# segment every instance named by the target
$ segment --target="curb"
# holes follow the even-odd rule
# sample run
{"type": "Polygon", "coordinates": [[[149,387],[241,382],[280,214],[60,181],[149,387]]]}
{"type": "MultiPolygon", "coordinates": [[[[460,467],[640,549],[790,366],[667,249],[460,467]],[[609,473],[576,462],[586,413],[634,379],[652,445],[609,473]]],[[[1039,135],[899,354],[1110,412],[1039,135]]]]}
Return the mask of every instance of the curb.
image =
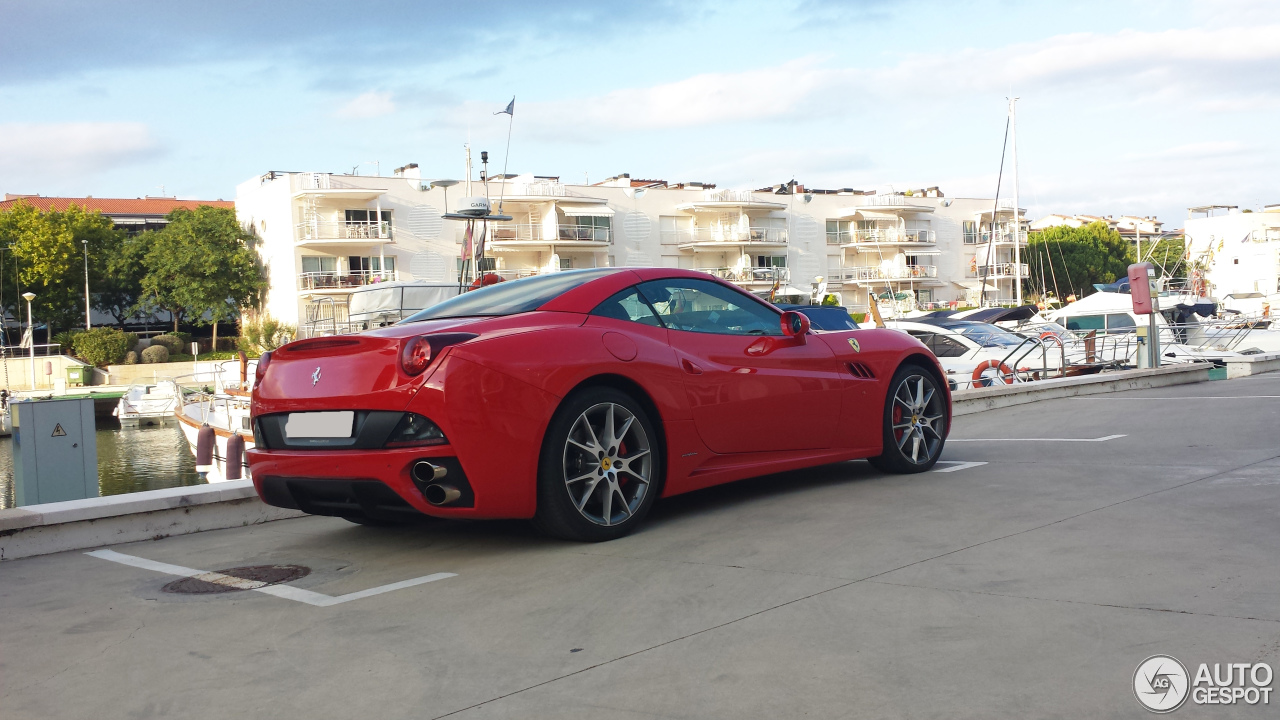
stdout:
{"type": "Polygon", "coordinates": [[[67,551],[155,539],[204,531],[254,525],[276,520],[305,516],[303,512],[269,506],[259,499],[250,480],[173,488],[0,510],[0,561],[67,551]]]}
{"type": "Polygon", "coordinates": [[[1153,388],[1209,381],[1210,363],[1191,363],[1152,369],[1145,369],[1067,378],[1048,379],[1032,383],[1007,385],[957,391],[953,393],[953,417],[1045,400],[1131,390],[1153,388]]]}

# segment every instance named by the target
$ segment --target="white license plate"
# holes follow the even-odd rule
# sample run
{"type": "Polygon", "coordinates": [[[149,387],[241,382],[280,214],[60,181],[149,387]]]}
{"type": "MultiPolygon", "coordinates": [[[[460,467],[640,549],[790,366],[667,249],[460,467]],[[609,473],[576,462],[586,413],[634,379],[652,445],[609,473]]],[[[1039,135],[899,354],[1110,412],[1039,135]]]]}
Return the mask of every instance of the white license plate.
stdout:
{"type": "Polygon", "coordinates": [[[327,412],[290,413],[285,425],[285,434],[287,439],[315,438],[348,438],[352,435],[354,420],[354,411],[335,411],[327,412]]]}

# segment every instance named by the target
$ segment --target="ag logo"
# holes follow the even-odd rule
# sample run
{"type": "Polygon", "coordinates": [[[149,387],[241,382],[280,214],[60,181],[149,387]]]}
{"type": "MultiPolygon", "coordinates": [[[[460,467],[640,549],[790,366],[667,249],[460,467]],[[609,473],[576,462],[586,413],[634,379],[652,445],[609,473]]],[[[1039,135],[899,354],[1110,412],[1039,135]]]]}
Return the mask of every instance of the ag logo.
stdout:
{"type": "Polygon", "coordinates": [[[860,345],[857,339],[852,337],[848,338],[848,342],[851,347],[855,353],[860,352],[860,345]]]}
{"type": "Polygon", "coordinates": [[[1133,689],[1136,699],[1149,711],[1160,714],[1172,712],[1183,705],[1189,693],[1189,674],[1181,662],[1171,656],[1165,655],[1156,655],[1146,659],[1138,666],[1133,678],[1133,689]]]}

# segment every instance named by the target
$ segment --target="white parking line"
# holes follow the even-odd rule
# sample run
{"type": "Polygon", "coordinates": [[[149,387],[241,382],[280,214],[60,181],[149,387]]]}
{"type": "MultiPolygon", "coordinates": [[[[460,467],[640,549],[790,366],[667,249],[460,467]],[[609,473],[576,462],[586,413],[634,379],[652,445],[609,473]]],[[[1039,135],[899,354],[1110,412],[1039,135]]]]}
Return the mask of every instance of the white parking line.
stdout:
{"type": "Polygon", "coordinates": [[[966,442],[1104,442],[1128,436],[1124,434],[1117,434],[1096,438],[998,438],[976,439],[969,438],[963,439],[948,438],[947,443],[966,442]]]}
{"type": "Polygon", "coordinates": [[[936,464],[940,464],[954,465],[951,467],[940,468],[936,467],[931,472],[944,472],[948,473],[984,465],[989,463],[982,461],[943,461],[939,460],[936,464]]]}
{"type": "Polygon", "coordinates": [[[160,562],[107,550],[95,550],[84,554],[121,564],[166,574],[193,578],[246,590],[250,590],[319,607],[327,607],[456,576],[454,573],[438,573],[380,586],[335,597],[312,591],[284,585],[268,585],[264,583],[237,578],[214,572],[208,572],[160,562]]]}
{"type": "Polygon", "coordinates": [[[1145,400],[1189,400],[1212,399],[1251,400],[1252,399],[1273,399],[1280,398],[1280,395],[1253,395],[1249,396],[1197,396],[1175,397],[1105,397],[1097,396],[1075,397],[1070,399],[1077,400],[1126,400],[1130,401],[1145,400]]]}

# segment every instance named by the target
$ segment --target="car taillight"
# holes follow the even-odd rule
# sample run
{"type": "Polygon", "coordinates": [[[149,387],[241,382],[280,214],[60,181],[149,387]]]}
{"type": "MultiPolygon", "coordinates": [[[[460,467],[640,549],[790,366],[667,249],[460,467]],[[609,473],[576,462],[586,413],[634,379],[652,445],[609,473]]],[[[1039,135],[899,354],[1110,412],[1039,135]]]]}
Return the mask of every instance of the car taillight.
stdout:
{"type": "Polygon", "coordinates": [[[473,333],[440,333],[411,338],[404,343],[401,353],[401,366],[406,375],[415,376],[421,374],[444,349],[450,346],[470,340],[478,336],[473,333]]]}
{"type": "Polygon", "coordinates": [[[436,445],[445,444],[447,441],[441,430],[434,422],[423,416],[410,412],[406,412],[383,445],[388,448],[436,445]]]}
{"type": "Polygon", "coordinates": [[[426,337],[413,337],[405,343],[401,355],[401,362],[402,368],[407,375],[414,376],[422,373],[430,363],[433,354],[430,342],[426,337]]]}
{"type": "Polygon", "coordinates": [[[269,351],[263,353],[258,360],[255,371],[255,386],[259,385],[263,382],[271,357],[271,352],[269,351]]]}

